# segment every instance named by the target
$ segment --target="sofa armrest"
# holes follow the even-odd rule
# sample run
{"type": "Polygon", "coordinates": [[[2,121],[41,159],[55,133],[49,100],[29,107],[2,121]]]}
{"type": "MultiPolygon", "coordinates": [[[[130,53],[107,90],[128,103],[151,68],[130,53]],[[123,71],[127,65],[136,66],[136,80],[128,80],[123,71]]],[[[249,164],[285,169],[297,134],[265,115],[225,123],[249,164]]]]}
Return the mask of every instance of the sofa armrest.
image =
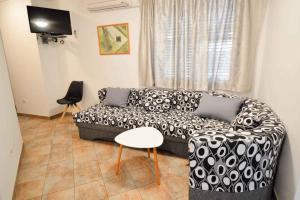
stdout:
{"type": "Polygon", "coordinates": [[[202,190],[206,190],[226,192],[239,192],[250,191],[267,186],[273,183],[275,173],[279,154],[283,139],[285,134],[281,132],[284,127],[279,124],[272,128],[268,129],[264,126],[268,122],[265,122],[256,129],[244,131],[206,131],[204,130],[196,132],[189,140],[188,144],[189,148],[189,161],[190,167],[189,182],[191,188],[197,188],[202,190]]]}

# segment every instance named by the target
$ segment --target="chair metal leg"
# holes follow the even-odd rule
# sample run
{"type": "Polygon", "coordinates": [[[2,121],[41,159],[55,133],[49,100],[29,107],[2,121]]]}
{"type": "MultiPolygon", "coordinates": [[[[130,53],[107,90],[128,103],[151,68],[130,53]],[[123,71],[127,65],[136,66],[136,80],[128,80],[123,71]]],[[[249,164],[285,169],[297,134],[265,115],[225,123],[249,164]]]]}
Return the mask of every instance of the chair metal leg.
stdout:
{"type": "Polygon", "coordinates": [[[63,113],[60,119],[60,121],[62,121],[68,109],[69,105],[66,105],[64,109],[63,113]]]}

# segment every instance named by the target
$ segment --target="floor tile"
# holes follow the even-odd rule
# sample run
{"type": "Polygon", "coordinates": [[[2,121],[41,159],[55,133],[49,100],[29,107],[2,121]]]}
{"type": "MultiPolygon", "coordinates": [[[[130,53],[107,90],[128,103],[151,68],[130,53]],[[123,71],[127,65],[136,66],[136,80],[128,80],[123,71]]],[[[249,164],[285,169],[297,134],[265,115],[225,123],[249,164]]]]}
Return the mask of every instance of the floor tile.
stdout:
{"type": "Polygon", "coordinates": [[[153,173],[152,169],[151,169],[148,167],[145,167],[130,171],[129,173],[132,178],[134,182],[137,187],[142,187],[146,185],[148,185],[152,183],[155,183],[155,173],[153,173]]]}
{"type": "Polygon", "coordinates": [[[47,195],[44,195],[42,198],[42,200],[74,200],[75,196],[74,192],[74,188],[66,190],[65,190],[58,192],[51,193],[47,195]]]}
{"type": "Polygon", "coordinates": [[[22,136],[34,136],[36,133],[35,129],[30,129],[22,128],[21,131],[22,136]]]}
{"type": "Polygon", "coordinates": [[[44,144],[32,146],[30,145],[26,145],[25,143],[24,147],[23,152],[24,155],[28,155],[33,156],[37,155],[50,154],[51,150],[51,144],[44,145],[44,144]]]}
{"type": "Polygon", "coordinates": [[[40,136],[35,135],[33,140],[30,141],[24,144],[26,145],[23,145],[27,148],[29,147],[33,148],[37,147],[41,147],[49,145],[51,145],[52,141],[52,136],[48,135],[44,136],[45,135],[38,135],[40,136]]]}
{"type": "Polygon", "coordinates": [[[151,162],[151,159],[149,159],[144,156],[131,156],[133,157],[122,158],[121,161],[124,166],[125,169],[129,171],[135,171],[135,170],[149,166],[148,162],[151,162]]]}
{"type": "Polygon", "coordinates": [[[34,134],[39,135],[47,135],[52,136],[53,126],[53,124],[52,123],[48,124],[46,123],[44,123],[39,126],[40,127],[35,128],[36,133],[34,134]]]}
{"type": "Polygon", "coordinates": [[[187,195],[183,197],[181,197],[175,200],[189,200],[189,196],[187,195]]]}
{"type": "Polygon", "coordinates": [[[94,144],[95,150],[99,160],[100,160],[104,161],[108,159],[117,158],[119,147],[111,142],[99,141],[101,142],[95,142],[94,144]]]}
{"type": "Polygon", "coordinates": [[[158,157],[158,162],[159,168],[161,172],[161,176],[170,176],[174,175],[179,176],[186,176],[187,178],[189,171],[189,166],[187,165],[188,161],[187,159],[179,158],[180,157],[171,156],[168,154],[159,154],[158,157]]]}
{"type": "Polygon", "coordinates": [[[76,186],[92,182],[97,181],[102,181],[101,172],[97,160],[93,160],[95,161],[90,161],[84,164],[79,165],[78,167],[74,169],[75,186],[76,186]]]}
{"type": "Polygon", "coordinates": [[[47,171],[47,166],[37,166],[30,168],[20,169],[18,175],[17,179],[17,183],[21,183],[31,181],[38,179],[40,179],[42,176],[45,179],[47,171]]]}
{"type": "Polygon", "coordinates": [[[148,185],[142,188],[139,188],[138,190],[143,200],[157,200],[161,199],[166,200],[171,200],[172,198],[167,192],[164,187],[163,185],[159,185],[159,186],[155,184],[150,184],[152,185],[148,185]]]}
{"type": "Polygon", "coordinates": [[[67,116],[61,123],[59,119],[49,120],[21,116],[19,118],[22,135],[24,142],[24,147],[15,189],[16,199],[37,200],[60,199],[90,199],[108,199],[117,200],[122,199],[131,200],[164,199],[188,200],[188,166],[186,166],[187,160],[165,153],[158,152],[158,157],[161,180],[161,185],[157,186],[155,182],[155,177],[153,161],[153,153],[151,153],[151,159],[147,158],[147,151],[124,147],[122,153],[120,174],[116,176],[116,164],[119,147],[116,143],[101,141],[90,141],[80,139],[77,127],[73,124],[71,116],[67,116]]]}
{"type": "Polygon", "coordinates": [[[169,194],[174,199],[182,198],[188,195],[188,190],[189,188],[188,183],[188,179],[187,177],[175,176],[170,176],[166,177],[163,177],[161,182],[164,187],[169,194]]]}
{"type": "Polygon", "coordinates": [[[87,140],[81,139],[80,139],[79,135],[77,135],[73,133],[72,134],[72,143],[74,148],[79,147],[88,146],[92,146],[95,144],[92,142],[87,140]]]}
{"type": "Polygon", "coordinates": [[[49,163],[57,162],[62,161],[68,160],[72,160],[73,158],[72,146],[71,145],[57,144],[53,144],[50,156],[49,163]]]}
{"type": "Polygon", "coordinates": [[[42,200],[42,199],[41,195],[40,197],[31,198],[30,200],[42,200]]]}
{"type": "MultiPolygon", "coordinates": [[[[147,156],[147,152],[145,150],[137,149],[130,148],[126,147],[124,147],[122,155],[124,159],[130,159],[134,157],[143,157],[147,156]]],[[[152,152],[151,155],[152,156],[153,156],[152,152]]]]}
{"type": "Polygon", "coordinates": [[[109,178],[105,178],[103,179],[108,192],[108,195],[111,196],[117,195],[131,190],[136,188],[136,187],[133,180],[132,179],[128,174],[124,173],[120,173],[118,176],[114,176],[109,178]]]}
{"type": "MultiPolygon", "coordinates": [[[[104,178],[108,178],[114,176],[116,176],[116,166],[117,160],[115,159],[108,159],[110,160],[103,161],[99,161],[99,164],[103,179],[104,178]]],[[[120,166],[120,170],[121,172],[119,173],[124,172],[123,162],[121,162],[120,166]]]]}
{"type": "Polygon", "coordinates": [[[55,164],[50,164],[48,167],[48,172],[46,178],[44,189],[44,194],[65,190],[74,187],[74,177],[73,162],[71,161],[62,161],[64,162],[53,163],[55,164]]]}
{"type": "Polygon", "coordinates": [[[90,161],[95,160],[97,159],[95,151],[94,146],[80,146],[78,147],[74,147],[73,150],[73,155],[75,167],[81,163],[90,161]]]}
{"type": "Polygon", "coordinates": [[[48,164],[49,158],[49,154],[43,154],[41,155],[32,155],[28,156],[24,155],[23,156],[21,160],[20,168],[24,169],[25,168],[29,168],[37,166],[44,166],[48,164]]]}
{"type": "Polygon", "coordinates": [[[53,137],[60,137],[68,139],[72,139],[72,133],[68,127],[66,127],[56,130],[55,128],[53,131],[53,137]]]}
{"type": "Polygon", "coordinates": [[[71,146],[72,144],[72,136],[70,135],[55,135],[57,136],[53,136],[52,140],[52,144],[63,145],[67,145],[71,146]]]}
{"type": "Polygon", "coordinates": [[[109,198],[109,200],[142,200],[142,199],[137,189],[133,189],[135,190],[131,190],[127,192],[114,196],[109,198]]]}
{"type": "Polygon", "coordinates": [[[99,182],[91,182],[93,183],[86,184],[76,187],[75,188],[75,199],[78,200],[104,200],[108,199],[107,192],[103,183],[99,182]]]}
{"type": "Polygon", "coordinates": [[[36,134],[32,134],[30,135],[22,135],[22,137],[24,144],[30,143],[33,139],[34,141],[35,135],[36,134]]]}
{"type": "Polygon", "coordinates": [[[41,178],[36,180],[24,182],[16,185],[15,194],[15,200],[26,200],[34,198],[39,197],[42,195],[43,190],[44,178],[41,178]]]}

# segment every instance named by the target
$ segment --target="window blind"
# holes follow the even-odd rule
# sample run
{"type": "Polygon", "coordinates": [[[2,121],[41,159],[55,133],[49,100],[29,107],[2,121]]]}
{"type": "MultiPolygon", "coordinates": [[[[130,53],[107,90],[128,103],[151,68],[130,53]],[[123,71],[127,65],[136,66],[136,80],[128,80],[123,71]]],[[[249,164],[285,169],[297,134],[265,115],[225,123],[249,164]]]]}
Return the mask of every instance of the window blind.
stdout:
{"type": "MultiPolygon", "coordinates": [[[[186,80],[192,78],[194,68],[203,67],[197,63],[193,62],[194,56],[199,56],[195,52],[193,41],[194,34],[202,34],[200,30],[208,30],[208,36],[207,41],[201,41],[207,45],[206,53],[207,65],[207,72],[208,82],[212,82],[214,78],[217,81],[226,81],[230,79],[231,56],[233,41],[233,26],[234,22],[233,13],[227,14],[226,18],[222,17],[215,13],[209,15],[208,23],[197,23],[207,27],[199,28],[199,33],[193,33],[194,25],[193,20],[195,20],[189,12],[185,12],[180,18],[179,20],[175,20],[173,15],[164,21],[163,28],[158,29],[159,33],[165,39],[161,40],[164,44],[163,55],[163,59],[157,60],[158,56],[154,56],[155,65],[162,69],[165,78],[174,78],[174,76],[178,76],[177,78],[186,80]],[[179,51],[182,56],[178,57],[178,52],[179,51]],[[181,73],[176,73],[179,68],[181,73]]],[[[210,12],[218,12],[213,10],[210,12]]]]}

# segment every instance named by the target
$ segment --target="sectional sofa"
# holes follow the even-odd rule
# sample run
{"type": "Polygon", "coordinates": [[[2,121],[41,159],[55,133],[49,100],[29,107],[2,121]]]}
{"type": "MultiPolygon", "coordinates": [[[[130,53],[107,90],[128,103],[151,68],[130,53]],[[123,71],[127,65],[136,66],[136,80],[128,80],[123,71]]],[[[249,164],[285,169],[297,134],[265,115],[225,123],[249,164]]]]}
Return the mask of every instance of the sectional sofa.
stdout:
{"type": "Polygon", "coordinates": [[[128,99],[128,106],[123,108],[117,107],[104,106],[103,101],[106,94],[105,87],[98,92],[100,102],[74,115],[74,120],[79,129],[80,138],[92,140],[99,139],[113,141],[114,137],[125,130],[143,126],[150,126],[159,129],[164,137],[164,142],[160,149],[168,151],[179,156],[189,158],[190,172],[189,176],[190,192],[190,199],[270,199],[272,188],[280,151],[286,132],[282,123],[272,109],[265,104],[254,99],[246,98],[235,118],[231,123],[209,118],[202,118],[193,114],[199,105],[201,98],[204,93],[216,96],[231,98],[237,98],[237,96],[222,93],[199,91],[152,89],[131,89],[128,99]]]}

